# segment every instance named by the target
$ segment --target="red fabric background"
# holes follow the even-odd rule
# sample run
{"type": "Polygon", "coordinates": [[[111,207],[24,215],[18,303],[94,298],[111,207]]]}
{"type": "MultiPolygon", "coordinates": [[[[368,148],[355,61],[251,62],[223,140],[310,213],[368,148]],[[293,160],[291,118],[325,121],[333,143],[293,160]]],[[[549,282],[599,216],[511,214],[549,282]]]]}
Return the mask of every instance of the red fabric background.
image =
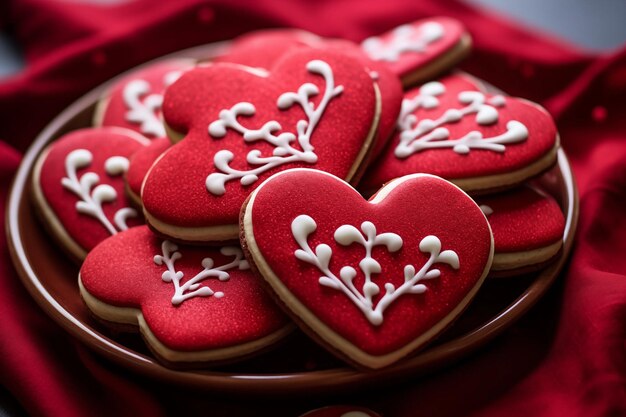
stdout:
{"type": "Polygon", "coordinates": [[[0,381],[30,414],[50,416],[113,415],[176,415],[176,407],[184,404],[188,415],[261,415],[296,415],[314,407],[336,403],[350,403],[367,406],[386,416],[591,416],[626,415],[626,126],[626,50],[603,56],[587,54],[452,0],[425,0],[420,2],[345,0],[341,1],[291,2],[272,0],[238,2],[187,0],[159,2],[149,0],[119,1],[102,7],[85,1],[11,0],[0,3],[0,27],[12,32],[25,51],[28,66],[21,74],[0,82],[0,144],[0,210],[4,211],[5,196],[19,160],[18,150],[23,152],[43,125],[79,95],[125,69],[162,54],[182,48],[231,37],[256,28],[274,26],[298,26],[317,33],[358,40],[414,19],[442,13],[463,20],[475,38],[475,51],[462,67],[511,93],[541,102],[556,117],[564,146],[573,164],[581,194],[581,217],[574,254],[568,269],[548,296],[521,321],[474,356],[447,370],[422,379],[366,394],[325,398],[309,396],[286,405],[280,412],[277,399],[263,398],[251,401],[183,390],[147,381],[110,365],[65,335],[29,298],[11,266],[4,236],[0,238],[0,381]]]}

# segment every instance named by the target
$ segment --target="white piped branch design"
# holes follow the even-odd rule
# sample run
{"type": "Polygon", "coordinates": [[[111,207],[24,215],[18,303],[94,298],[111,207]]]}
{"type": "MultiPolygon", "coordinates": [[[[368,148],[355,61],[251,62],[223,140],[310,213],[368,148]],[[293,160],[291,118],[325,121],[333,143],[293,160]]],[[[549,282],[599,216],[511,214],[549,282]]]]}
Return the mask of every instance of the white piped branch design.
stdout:
{"type": "Polygon", "coordinates": [[[418,108],[429,109],[437,108],[440,103],[438,97],[446,92],[445,86],[439,82],[430,82],[421,87],[417,96],[403,101],[397,124],[400,134],[400,140],[395,149],[395,156],[401,160],[425,149],[435,149],[450,148],[458,154],[469,154],[472,149],[478,149],[503,153],[506,149],[506,145],[525,141],[529,134],[525,125],[515,120],[508,121],[506,132],[492,137],[484,137],[480,131],[474,129],[458,139],[451,139],[449,129],[441,126],[446,124],[459,122],[467,116],[475,115],[475,122],[479,125],[491,125],[498,122],[499,117],[498,108],[503,108],[506,104],[505,96],[497,95],[488,99],[484,93],[476,91],[464,91],[458,94],[458,101],[466,106],[459,109],[452,108],[447,110],[438,118],[434,120],[428,119],[418,120],[414,113],[418,108]]]}
{"type": "Polygon", "coordinates": [[[302,84],[297,91],[284,93],[277,99],[277,107],[281,110],[286,110],[297,104],[304,110],[307,120],[300,119],[296,125],[297,136],[291,132],[279,132],[283,129],[279,122],[272,120],[257,129],[250,129],[244,126],[236,119],[240,116],[253,116],[257,110],[253,104],[246,102],[237,103],[229,109],[222,110],[219,114],[219,119],[211,123],[208,128],[209,135],[215,138],[223,138],[229,128],[241,134],[245,142],[265,141],[274,147],[273,154],[269,156],[262,156],[260,150],[254,149],[247,154],[246,161],[255,168],[241,171],[230,166],[235,154],[228,150],[219,150],[214,157],[214,165],[219,172],[210,174],[206,180],[206,187],[213,195],[224,195],[226,182],[239,178],[241,185],[249,185],[257,181],[259,175],[277,166],[295,162],[316,163],[318,158],[311,143],[311,137],[330,101],[343,92],[343,85],[335,86],[332,68],[326,62],[319,60],[309,61],[306,67],[310,73],[321,75],[325,81],[325,91],[317,107],[309,100],[320,92],[316,84],[308,83],[302,84]],[[296,140],[299,148],[291,146],[296,140]]]}
{"type": "Polygon", "coordinates": [[[216,278],[220,281],[227,281],[231,277],[227,271],[236,268],[240,270],[244,270],[249,269],[249,264],[244,258],[241,249],[231,246],[222,247],[220,251],[224,256],[234,256],[234,259],[230,262],[215,268],[213,259],[208,257],[203,259],[201,264],[204,269],[183,284],[180,284],[185,274],[181,271],[177,271],[175,267],[175,262],[182,257],[176,245],[168,240],[164,240],[161,245],[162,255],[154,255],[154,263],[159,266],[165,265],[167,269],[163,272],[162,277],[163,282],[174,284],[174,294],[171,300],[172,304],[176,306],[193,297],[205,297],[212,296],[219,298],[225,296],[223,292],[215,292],[207,286],[199,284],[207,278],[216,278]]]}
{"type": "Polygon", "coordinates": [[[404,282],[397,288],[390,282],[385,283],[383,287],[385,292],[375,305],[373,299],[382,292],[380,286],[373,281],[373,275],[383,272],[380,263],[372,257],[372,249],[376,246],[385,246],[389,252],[397,252],[402,248],[403,242],[400,236],[394,233],[377,234],[375,225],[368,221],[362,223],[360,231],[352,225],[342,225],[334,233],[335,241],[344,247],[355,243],[365,247],[365,256],[358,264],[365,278],[361,290],[357,289],[353,281],[357,274],[356,269],[350,266],[343,266],[337,275],[331,271],[329,266],[332,255],[332,247],[323,243],[316,246],[314,251],[309,245],[307,237],[317,229],[317,223],[309,215],[299,215],[291,224],[292,233],[300,248],[293,252],[297,259],[315,266],[323,274],[319,279],[320,285],[342,292],[360,309],[370,323],[377,326],[382,324],[385,309],[403,294],[423,294],[427,289],[424,281],[440,277],[441,273],[440,269],[431,269],[435,263],[445,263],[456,269],[460,268],[457,254],[451,250],[441,251],[441,241],[435,236],[430,235],[423,238],[418,246],[421,252],[431,254],[428,260],[418,271],[414,265],[405,265],[404,270],[404,282]]]}
{"type": "Polygon", "coordinates": [[[374,60],[393,62],[398,60],[401,55],[408,52],[419,53],[424,53],[429,45],[437,41],[443,37],[445,33],[444,28],[440,23],[434,22],[427,22],[417,27],[410,25],[403,25],[396,28],[392,31],[392,36],[390,40],[386,41],[378,37],[371,37],[364,40],[361,45],[363,50],[374,60]]]}
{"type": "MultiPolygon", "coordinates": [[[[163,101],[163,94],[151,93],[151,87],[150,83],[142,79],[135,79],[126,84],[123,90],[123,99],[128,110],[125,115],[127,122],[136,123],[140,125],[140,129],[143,134],[155,137],[166,137],[164,125],[159,116],[163,101]]],[[[182,71],[171,71],[164,76],[163,81],[163,85],[167,87],[177,80],[182,75],[182,71]]]]}
{"type": "MultiPolygon", "coordinates": [[[[137,212],[133,208],[125,207],[116,211],[112,223],[103,210],[103,204],[115,201],[118,194],[110,184],[99,184],[100,180],[99,175],[93,172],[86,172],[78,179],[77,170],[88,167],[93,162],[93,156],[90,151],[83,149],[76,149],[67,155],[65,161],[66,176],[61,179],[61,185],[79,198],[75,206],[78,212],[92,217],[101,223],[111,235],[124,230],[128,229],[127,222],[128,218],[137,216],[137,212]]],[[[125,157],[115,156],[105,160],[105,170],[108,175],[114,176],[123,174],[128,167],[128,161],[125,157]]]]}

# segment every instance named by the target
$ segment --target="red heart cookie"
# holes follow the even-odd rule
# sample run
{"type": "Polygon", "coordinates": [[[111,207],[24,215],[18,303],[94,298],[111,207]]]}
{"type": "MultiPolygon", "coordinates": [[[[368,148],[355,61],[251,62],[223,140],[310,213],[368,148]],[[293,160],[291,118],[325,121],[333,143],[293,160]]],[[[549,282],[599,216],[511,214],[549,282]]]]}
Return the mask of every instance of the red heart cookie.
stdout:
{"type": "Polygon", "coordinates": [[[135,226],[143,223],[140,214],[132,208],[124,193],[124,183],[123,176],[128,168],[128,159],[134,153],[148,144],[148,140],[135,132],[126,129],[113,127],[104,127],[79,130],[65,135],[48,146],[39,157],[35,167],[32,179],[33,198],[37,209],[51,233],[58,239],[66,250],[77,259],[83,259],[89,250],[107,237],[131,226],[135,226]]]}
{"type": "Polygon", "coordinates": [[[138,70],[123,78],[112,87],[100,101],[94,115],[94,126],[115,126],[124,127],[140,133],[150,138],[160,138],[166,136],[161,116],[161,108],[165,89],[170,85],[186,70],[195,65],[192,60],[179,59],[160,62],[156,64],[149,65],[138,70]]]}
{"type": "Polygon", "coordinates": [[[562,246],[565,223],[564,215],[558,204],[549,196],[540,190],[529,186],[525,186],[520,188],[503,193],[481,197],[476,200],[487,217],[493,232],[495,252],[490,276],[502,276],[517,275],[541,268],[558,254],[562,246]]]}
{"type": "Polygon", "coordinates": [[[171,145],[169,138],[159,138],[154,140],[146,147],[136,152],[130,159],[129,168],[125,175],[126,183],[126,191],[136,207],[141,207],[141,187],[144,179],[150,168],[160,155],[164,153],[171,145]]]}
{"type": "Polygon", "coordinates": [[[462,75],[452,75],[436,81],[427,83],[406,93],[398,121],[398,131],[383,154],[364,179],[365,187],[373,189],[394,178],[413,173],[422,172],[440,176],[453,182],[468,192],[480,192],[516,185],[542,172],[554,164],[558,147],[558,138],[555,125],[550,115],[538,105],[522,99],[483,93],[472,80],[462,75]]]}
{"type": "Polygon", "coordinates": [[[438,334],[461,312],[476,293],[489,269],[493,253],[493,241],[488,223],[479,207],[465,193],[447,181],[425,174],[410,175],[393,181],[380,190],[371,200],[366,201],[348,184],[329,174],[314,170],[298,169],[279,173],[264,182],[251,196],[242,212],[243,247],[249,254],[249,259],[296,321],[317,340],[351,363],[370,368],[384,367],[420,348],[438,334]]]}
{"type": "Polygon", "coordinates": [[[358,62],[339,53],[309,49],[299,49],[285,55],[271,73],[232,64],[217,64],[197,68],[186,73],[167,90],[163,108],[165,120],[171,129],[186,133],[185,138],[170,148],[151,168],[143,184],[142,199],[145,214],[150,225],[164,235],[187,241],[208,241],[237,239],[238,234],[238,217],[241,206],[249,194],[263,179],[280,170],[304,166],[331,172],[349,181],[357,181],[376,130],[379,111],[379,104],[371,78],[358,62]]]}
{"type": "Polygon", "coordinates": [[[363,41],[361,46],[371,59],[385,63],[403,82],[406,87],[435,76],[451,68],[468,54],[471,46],[471,38],[460,21],[446,17],[433,17],[397,27],[383,35],[371,37],[363,41]]]}
{"type": "Polygon", "coordinates": [[[146,226],[131,229],[107,239],[90,252],[81,268],[79,282],[81,295],[92,312],[102,320],[120,325],[137,325],[150,349],[165,363],[208,363],[230,361],[248,356],[277,342],[290,332],[292,325],[261,288],[258,278],[252,274],[239,246],[213,247],[209,248],[178,246],[171,242],[157,238],[146,226]]]}

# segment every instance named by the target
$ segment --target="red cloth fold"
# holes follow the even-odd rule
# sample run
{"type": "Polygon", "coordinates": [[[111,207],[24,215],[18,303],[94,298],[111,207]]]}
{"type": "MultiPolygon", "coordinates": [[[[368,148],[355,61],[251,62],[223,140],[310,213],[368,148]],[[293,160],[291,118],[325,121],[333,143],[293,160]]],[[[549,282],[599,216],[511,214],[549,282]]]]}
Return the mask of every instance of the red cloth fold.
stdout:
{"type": "Polygon", "coordinates": [[[0,214],[4,214],[6,194],[19,161],[17,150],[24,151],[44,125],[78,96],[125,69],[174,50],[228,38],[262,27],[281,26],[299,27],[320,34],[359,40],[405,22],[433,15],[447,15],[463,20],[474,37],[475,51],[462,67],[508,92],[540,102],[556,117],[564,148],[571,159],[581,194],[580,225],[571,262],[555,287],[526,317],[470,358],[435,374],[371,392],[331,397],[306,397],[289,401],[261,398],[252,400],[194,392],[145,379],[110,364],[70,338],[37,307],[21,285],[10,262],[4,235],[0,239],[0,381],[30,415],[42,416],[179,415],[182,406],[186,415],[296,415],[313,408],[334,403],[362,404],[386,416],[589,416],[626,415],[626,128],[626,49],[606,56],[590,55],[454,0],[425,0],[418,3],[390,0],[383,2],[358,0],[285,2],[276,0],[230,2],[226,0],[159,2],[144,0],[106,2],[33,0],[9,0],[0,6],[0,26],[13,33],[25,54],[28,66],[22,73],[0,82],[0,168],[0,214]]]}

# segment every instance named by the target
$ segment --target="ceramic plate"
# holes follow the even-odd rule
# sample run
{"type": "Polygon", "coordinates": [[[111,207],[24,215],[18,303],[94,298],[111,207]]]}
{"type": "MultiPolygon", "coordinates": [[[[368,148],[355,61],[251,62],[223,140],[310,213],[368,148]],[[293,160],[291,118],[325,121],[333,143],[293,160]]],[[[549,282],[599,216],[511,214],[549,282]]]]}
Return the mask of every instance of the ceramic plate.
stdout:
{"type": "MultiPolygon", "coordinates": [[[[78,265],[72,263],[49,237],[38,220],[29,199],[31,170],[38,155],[47,144],[69,131],[90,125],[95,103],[112,81],[90,92],[61,113],[36,139],[25,156],[14,182],[7,213],[7,230],[12,257],[19,275],[27,289],[42,309],[68,332],[100,354],[138,373],[181,385],[228,392],[265,393],[317,392],[345,390],[383,384],[432,371],[461,358],[483,345],[516,321],[543,296],[559,274],[570,253],[577,219],[578,200],[570,166],[564,153],[560,149],[557,166],[537,180],[541,187],[553,195],[560,204],[566,217],[563,249],[557,261],[542,271],[513,279],[488,280],[464,314],[434,343],[416,355],[383,370],[363,372],[347,367],[297,332],[273,351],[238,364],[210,370],[180,371],[169,369],[161,365],[151,356],[137,334],[113,334],[94,320],[80,298],[77,283],[78,265]]],[[[224,43],[193,48],[162,58],[185,57],[208,60],[223,51],[224,43]]]]}

